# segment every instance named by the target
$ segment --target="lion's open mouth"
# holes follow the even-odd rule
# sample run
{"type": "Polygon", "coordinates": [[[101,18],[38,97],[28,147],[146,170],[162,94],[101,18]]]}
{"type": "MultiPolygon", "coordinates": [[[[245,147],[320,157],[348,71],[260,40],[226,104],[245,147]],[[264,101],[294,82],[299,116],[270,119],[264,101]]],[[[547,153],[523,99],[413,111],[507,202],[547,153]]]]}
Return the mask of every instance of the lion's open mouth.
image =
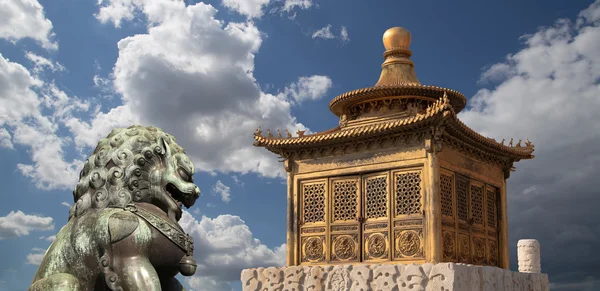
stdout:
{"type": "Polygon", "coordinates": [[[191,199],[190,195],[186,195],[186,193],[182,192],[176,187],[172,184],[168,183],[166,187],[166,190],[174,201],[176,202],[179,208],[181,208],[182,204],[187,208],[191,207],[194,203],[191,199]]]}

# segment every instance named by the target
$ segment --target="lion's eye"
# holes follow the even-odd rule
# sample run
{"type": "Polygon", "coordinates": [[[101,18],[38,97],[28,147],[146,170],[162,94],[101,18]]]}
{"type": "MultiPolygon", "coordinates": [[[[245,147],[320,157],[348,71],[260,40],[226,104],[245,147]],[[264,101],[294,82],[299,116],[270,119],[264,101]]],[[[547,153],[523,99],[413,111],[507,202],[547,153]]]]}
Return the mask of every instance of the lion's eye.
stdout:
{"type": "Polygon", "coordinates": [[[183,180],[189,182],[191,182],[192,178],[183,168],[178,168],[178,173],[183,180]]]}

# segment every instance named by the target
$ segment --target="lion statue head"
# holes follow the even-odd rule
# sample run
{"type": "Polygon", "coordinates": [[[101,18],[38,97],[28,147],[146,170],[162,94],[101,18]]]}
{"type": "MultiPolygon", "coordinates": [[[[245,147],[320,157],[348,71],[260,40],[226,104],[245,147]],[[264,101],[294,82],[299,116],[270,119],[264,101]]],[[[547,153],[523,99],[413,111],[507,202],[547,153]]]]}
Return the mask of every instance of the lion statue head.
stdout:
{"type": "Polygon", "coordinates": [[[73,193],[75,204],[70,208],[69,219],[80,216],[93,209],[114,208],[121,208],[133,202],[142,202],[154,204],[165,212],[171,220],[178,221],[182,216],[182,204],[188,208],[192,206],[200,194],[200,190],[193,182],[194,167],[191,161],[184,151],[176,142],[174,137],[155,127],[135,125],[130,127],[114,129],[107,137],[100,140],[92,155],[86,161],[80,174],[78,182],[73,193]]]}

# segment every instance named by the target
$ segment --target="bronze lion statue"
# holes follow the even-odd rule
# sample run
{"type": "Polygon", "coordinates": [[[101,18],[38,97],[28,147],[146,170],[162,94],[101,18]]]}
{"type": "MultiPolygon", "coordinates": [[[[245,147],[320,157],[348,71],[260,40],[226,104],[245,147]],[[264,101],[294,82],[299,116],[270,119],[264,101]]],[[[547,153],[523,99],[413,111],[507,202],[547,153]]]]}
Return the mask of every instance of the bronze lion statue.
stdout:
{"type": "Polygon", "coordinates": [[[29,290],[33,291],[60,290],[142,290],[146,291],[167,290],[183,290],[182,284],[174,277],[179,273],[185,276],[192,276],[197,268],[193,256],[193,241],[177,223],[182,214],[182,206],[191,207],[200,195],[200,189],[193,183],[194,165],[172,136],[155,127],[145,127],[137,125],[125,129],[121,128],[115,129],[105,138],[100,140],[95,150],[85,163],[74,191],[74,204],[70,209],[68,222],[59,232],[44,257],[29,290]]]}

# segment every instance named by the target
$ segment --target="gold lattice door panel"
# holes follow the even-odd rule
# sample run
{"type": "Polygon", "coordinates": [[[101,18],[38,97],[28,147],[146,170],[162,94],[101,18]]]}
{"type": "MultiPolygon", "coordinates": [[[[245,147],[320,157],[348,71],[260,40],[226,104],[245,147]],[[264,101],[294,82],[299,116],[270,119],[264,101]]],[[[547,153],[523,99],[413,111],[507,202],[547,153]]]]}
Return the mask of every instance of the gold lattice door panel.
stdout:
{"type": "Polygon", "coordinates": [[[455,218],[455,198],[454,194],[455,184],[454,174],[449,171],[442,170],[440,176],[440,195],[442,227],[442,249],[443,261],[450,262],[455,262],[458,260],[457,251],[456,221],[455,218]]]}
{"type": "Polygon", "coordinates": [[[390,261],[390,239],[389,235],[390,223],[390,194],[389,171],[362,176],[362,185],[364,194],[363,203],[363,228],[363,245],[362,249],[363,261],[368,262],[390,261]]]}
{"type": "Polygon", "coordinates": [[[360,176],[351,176],[349,177],[331,178],[329,181],[331,197],[330,210],[329,254],[330,254],[328,261],[337,263],[350,262],[358,262],[360,258],[360,205],[361,197],[360,176]]]}
{"type": "Polygon", "coordinates": [[[498,242],[499,232],[498,228],[499,220],[499,207],[498,209],[499,201],[499,189],[493,186],[487,185],[486,190],[485,202],[486,208],[486,229],[487,239],[486,246],[487,264],[493,266],[498,266],[499,260],[498,242]]]}
{"type": "Polygon", "coordinates": [[[300,212],[300,243],[299,245],[300,263],[305,264],[318,264],[326,262],[328,253],[327,251],[328,241],[327,237],[328,211],[328,179],[320,179],[301,182],[299,186],[300,212]]]}
{"type": "Polygon", "coordinates": [[[499,246],[498,242],[499,234],[499,188],[498,188],[442,168],[440,175],[440,198],[441,206],[443,261],[498,266],[499,262],[499,246]]]}
{"type": "Polygon", "coordinates": [[[471,244],[470,195],[469,187],[470,187],[469,178],[456,174],[455,179],[456,214],[456,240],[457,256],[456,261],[460,263],[471,263],[471,244]]]}
{"type": "Polygon", "coordinates": [[[393,224],[393,260],[419,260],[425,258],[424,240],[423,231],[423,215],[422,184],[421,171],[415,170],[405,170],[401,171],[392,171],[392,192],[393,224]]]}

